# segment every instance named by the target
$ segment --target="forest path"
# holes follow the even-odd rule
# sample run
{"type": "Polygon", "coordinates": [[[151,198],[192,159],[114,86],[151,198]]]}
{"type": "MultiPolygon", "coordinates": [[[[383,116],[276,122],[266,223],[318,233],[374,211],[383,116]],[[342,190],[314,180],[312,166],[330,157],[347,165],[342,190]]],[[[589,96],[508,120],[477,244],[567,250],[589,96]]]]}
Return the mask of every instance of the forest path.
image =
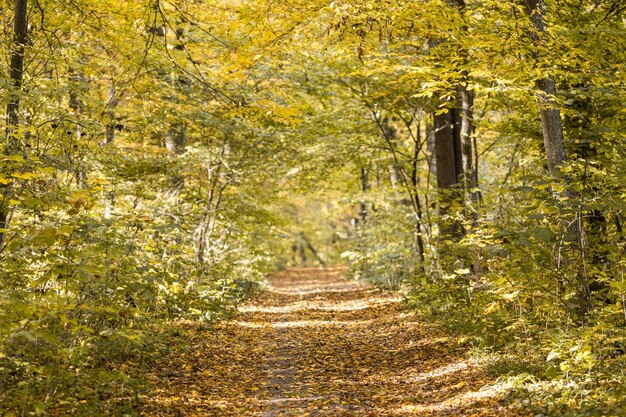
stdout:
{"type": "Polygon", "coordinates": [[[343,278],[344,268],[293,268],[273,275],[268,288],[242,306],[232,320],[218,324],[215,329],[208,330],[189,324],[184,330],[184,346],[161,360],[161,367],[154,376],[157,386],[144,415],[158,416],[501,416],[522,415],[499,405],[497,392],[480,388],[490,381],[478,366],[452,352],[454,343],[432,325],[419,322],[415,316],[402,311],[398,295],[343,278]]]}

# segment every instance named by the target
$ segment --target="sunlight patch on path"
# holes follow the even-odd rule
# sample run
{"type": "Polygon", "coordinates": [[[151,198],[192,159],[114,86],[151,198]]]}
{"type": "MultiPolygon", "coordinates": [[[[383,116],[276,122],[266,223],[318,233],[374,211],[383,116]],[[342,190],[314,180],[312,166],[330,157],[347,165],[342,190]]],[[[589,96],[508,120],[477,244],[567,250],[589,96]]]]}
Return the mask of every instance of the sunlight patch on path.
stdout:
{"type": "MultiPolygon", "coordinates": [[[[309,288],[299,287],[296,289],[291,290],[271,288],[267,292],[284,295],[298,295],[300,296],[309,295],[331,293],[350,293],[358,291],[363,291],[363,287],[348,287],[344,286],[326,287],[321,288],[313,286],[309,288]]],[[[366,291],[369,292],[375,292],[373,291],[366,291]]]]}
{"type": "Polygon", "coordinates": [[[238,314],[229,321],[218,323],[212,329],[201,329],[192,323],[182,323],[180,349],[164,357],[152,378],[158,385],[145,416],[198,416],[239,417],[326,416],[515,417],[522,416],[498,404],[504,390],[480,388],[492,383],[477,365],[454,353],[457,346],[435,326],[422,322],[413,314],[403,309],[401,299],[397,294],[345,279],[341,274],[345,269],[299,268],[274,274],[270,279],[269,288],[241,306],[238,314]]]}
{"type": "Polygon", "coordinates": [[[331,321],[313,320],[305,320],[301,321],[291,321],[269,322],[259,322],[237,321],[232,322],[234,325],[252,328],[265,328],[269,327],[274,328],[292,328],[315,327],[342,327],[346,326],[351,327],[365,325],[373,323],[373,320],[347,321],[341,321],[335,320],[331,321]]]}
{"type": "Polygon", "coordinates": [[[362,300],[342,302],[331,304],[320,302],[301,301],[283,306],[266,306],[248,305],[240,307],[238,311],[244,313],[293,313],[307,311],[324,311],[331,312],[356,311],[374,307],[398,303],[402,301],[401,297],[396,296],[394,297],[373,297],[362,300]]]}
{"type": "Polygon", "coordinates": [[[424,415],[424,413],[451,413],[462,408],[475,404],[481,400],[497,398],[501,396],[503,392],[493,387],[489,387],[478,391],[471,391],[459,394],[440,402],[438,402],[431,404],[407,404],[395,410],[395,413],[403,414],[407,412],[416,413],[419,415],[424,415]]]}
{"type": "Polygon", "coordinates": [[[394,380],[406,383],[417,383],[427,381],[431,379],[436,378],[443,377],[453,373],[457,373],[469,369],[468,361],[460,361],[458,362],[452,363],[427,372],[423,372],[417,375],[413,376],[409,376],[405,378],[394,378],[394,380]]]}
{"type": "Polygon", "coordinates": [[[313,401],[318,400],[323,398],[324,397],[316,396],[312,396],[308,397],[295,397],[297,398],[289,397],[280,397],[272,398],[267,400],[263,400],[264,403],[273,404],[279,404],[293,402],[302,402],[313,401]]]}

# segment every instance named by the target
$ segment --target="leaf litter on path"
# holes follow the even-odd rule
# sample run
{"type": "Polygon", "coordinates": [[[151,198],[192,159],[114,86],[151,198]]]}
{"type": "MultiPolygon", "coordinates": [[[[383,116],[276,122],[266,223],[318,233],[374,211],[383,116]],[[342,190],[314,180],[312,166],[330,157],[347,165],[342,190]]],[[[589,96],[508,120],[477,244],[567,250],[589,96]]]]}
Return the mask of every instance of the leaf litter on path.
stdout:
{"type": "Polygon", "coordinates": [[[347,416],[493,416],[503,417],[528,415],[501,405],[502,392],[485,388],[491,382],[478,366],[453,351],[453,344],[436,326],[421,322],[401,308],[401,300],[395,293],[376,289],[369,285],[344,279],[342,267],[328,268],[295,268],[272,275],[269,288],[241,306],[235,318],[207,330],[194,323],[183,324],[178,348],[160,360],[160,369],[151,375],[156,387],[143,414],[147,416],[347,416]]]}

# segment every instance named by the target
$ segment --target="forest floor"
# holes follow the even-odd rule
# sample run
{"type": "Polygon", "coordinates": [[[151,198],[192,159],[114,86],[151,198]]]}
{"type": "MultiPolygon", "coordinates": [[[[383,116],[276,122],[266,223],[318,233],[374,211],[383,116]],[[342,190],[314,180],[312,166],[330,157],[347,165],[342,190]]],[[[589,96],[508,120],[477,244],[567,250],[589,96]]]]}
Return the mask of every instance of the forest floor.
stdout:
{"type": "Polygon", "coordinates": [[[397,295],[365,284],[346,280],[341,267],[292,269],[273,275],[266,289],[241,306],[233,319],[207,329],[194,323],[181,324],[180,343],[161,362],[150,376],[156,387],[144,412],[148,416],[494,416],[521,416],[529,414],[503,406],[503,392],[493,388],[492,382],[479,365],[466,358],[456,343],[431,324],[421,322],[416,316],[404,310],[397,295]]]}

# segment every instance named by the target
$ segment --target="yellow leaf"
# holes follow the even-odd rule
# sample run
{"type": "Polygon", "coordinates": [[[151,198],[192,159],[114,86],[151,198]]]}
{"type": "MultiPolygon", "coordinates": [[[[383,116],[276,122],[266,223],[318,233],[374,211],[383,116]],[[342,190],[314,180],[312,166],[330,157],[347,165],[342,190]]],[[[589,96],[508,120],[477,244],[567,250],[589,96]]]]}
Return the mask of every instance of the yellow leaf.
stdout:
{"type": "Polygon", "coordinates": [[[483,315],[487,315],[499,309],[500,307],[500,305],[498,301],[494,301],[488,305],[484,311],[483,315]]]}
{"type": "Polygon", "coordinates": [[[503,294],[502,297],[504,300],[511,301],[515,299],[518,296],[519,292],[520,291],[516,291],[512,293],[503,294]]]}
{"type": "Polygon", "coordinates": [[[33,172],[29,172],[21,173],[17,172],[19,173],[13,173],[11,176],[15,178],[27,180],[33,179],[38,177],[38,174],[33,172]]]}

